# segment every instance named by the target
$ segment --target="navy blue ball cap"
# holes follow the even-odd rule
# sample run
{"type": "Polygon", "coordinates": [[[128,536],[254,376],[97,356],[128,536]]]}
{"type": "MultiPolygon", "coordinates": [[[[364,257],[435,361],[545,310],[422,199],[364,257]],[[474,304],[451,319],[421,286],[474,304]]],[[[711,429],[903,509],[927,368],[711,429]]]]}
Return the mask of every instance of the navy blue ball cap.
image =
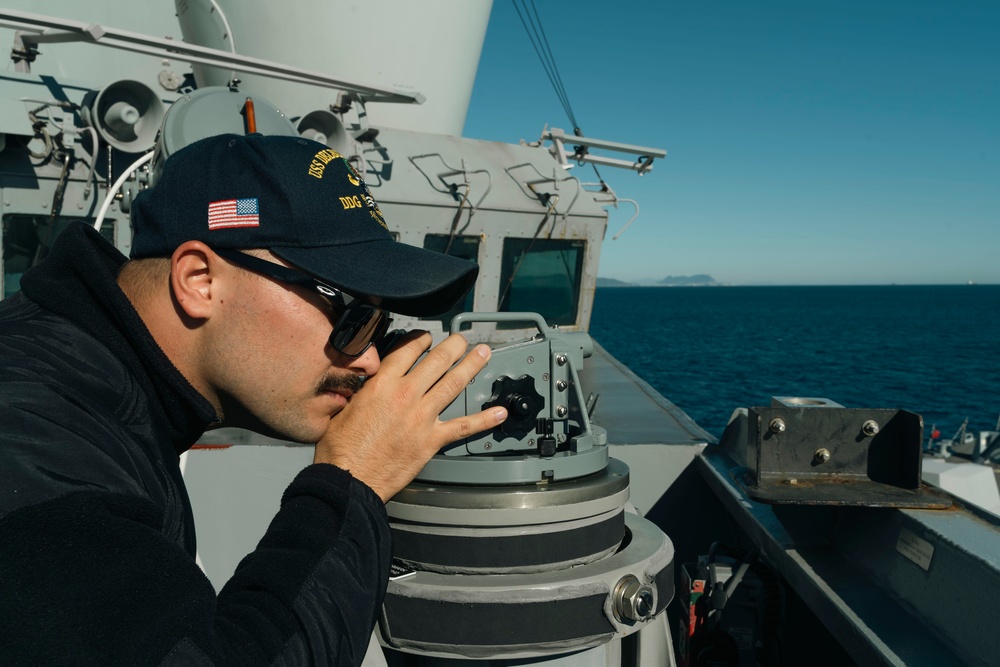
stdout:
{"type": "Polygon", "coordinates": [[[477,264],[395,241],[387,227],[381,211],[358,172],[338,152],[322,144],[298,137],[253,134],[212,136],[178,150],[166,160],[154,186],[137,194],[130,213],[133,232],[132,258],[170,256],[180,244],[195,239],[217,249],[264,248],[320,280],[356,296],[380,297],[383,308],[407,316],[432,316],[449,311],[471,289],[478,273],[477,264]]]}

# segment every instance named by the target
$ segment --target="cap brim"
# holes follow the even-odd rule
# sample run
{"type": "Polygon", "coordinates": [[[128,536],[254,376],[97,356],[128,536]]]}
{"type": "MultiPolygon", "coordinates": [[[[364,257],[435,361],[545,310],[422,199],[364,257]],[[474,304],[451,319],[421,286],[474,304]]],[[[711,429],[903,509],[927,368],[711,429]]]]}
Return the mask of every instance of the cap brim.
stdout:
{"type": "Polygon", "coordinates": [[[383,307],[392,312],[415,317],[428,317],[445,313],[457,304],[474,285],[478,272],[478,266],[472,262],[388,239],[336,246],[310,247],[270,247],[274,254],[317,278],[351,294],[379,297],[383,307]]]}

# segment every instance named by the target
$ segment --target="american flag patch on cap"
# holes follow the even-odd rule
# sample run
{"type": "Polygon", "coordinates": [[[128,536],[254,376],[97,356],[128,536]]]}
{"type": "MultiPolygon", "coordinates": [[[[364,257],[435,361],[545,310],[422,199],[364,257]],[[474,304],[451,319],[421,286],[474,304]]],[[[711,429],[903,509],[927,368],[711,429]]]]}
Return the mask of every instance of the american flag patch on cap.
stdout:
{"type": "Polygon", "coordinates": [[[209,230],[237,227],[246,227],[259,226],[259,211],[257,198],[242,198],[215,202],[208,204],[208,226],[209,230]]]}

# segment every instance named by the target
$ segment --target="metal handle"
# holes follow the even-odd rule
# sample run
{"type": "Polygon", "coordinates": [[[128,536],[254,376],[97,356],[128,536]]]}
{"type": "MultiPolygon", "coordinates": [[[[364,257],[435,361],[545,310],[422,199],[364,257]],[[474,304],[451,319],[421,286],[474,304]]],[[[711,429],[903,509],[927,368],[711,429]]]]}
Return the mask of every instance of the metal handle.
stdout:
{"type": "Polygon", "coordinates": [[[513,322],[520,321],[533,323],[543,335],[547,336],[551,330],[544,319],[540,314],[531,312],[466,312],[456,316],[451,320],[450,333],[459,333],[462,323],[485,322],[513,322]]]}

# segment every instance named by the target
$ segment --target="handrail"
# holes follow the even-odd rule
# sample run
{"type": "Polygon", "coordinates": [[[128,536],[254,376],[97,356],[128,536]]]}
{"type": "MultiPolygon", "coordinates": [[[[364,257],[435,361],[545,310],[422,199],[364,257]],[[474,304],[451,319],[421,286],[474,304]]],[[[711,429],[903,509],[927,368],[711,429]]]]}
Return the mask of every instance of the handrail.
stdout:
{"type": "MultiPolygon", "coordinates": [[[[177,59],[204,65],[236,70],[244,73],[261,75],[284,80],[354,92],[369,101],[419,104],[426,100],[422,94],[344,81],[320,72],[306,70],[274,62],[164,38],[160,38],[83,22],[0,8],[0,25],[19,31],[14,41],[27,49],[41,43],[74,42],[87,42],[144,54],[177,59]]],[[[24,57],[17,64],[19,71],[30,72],[30,58],[24,57]]]]}

